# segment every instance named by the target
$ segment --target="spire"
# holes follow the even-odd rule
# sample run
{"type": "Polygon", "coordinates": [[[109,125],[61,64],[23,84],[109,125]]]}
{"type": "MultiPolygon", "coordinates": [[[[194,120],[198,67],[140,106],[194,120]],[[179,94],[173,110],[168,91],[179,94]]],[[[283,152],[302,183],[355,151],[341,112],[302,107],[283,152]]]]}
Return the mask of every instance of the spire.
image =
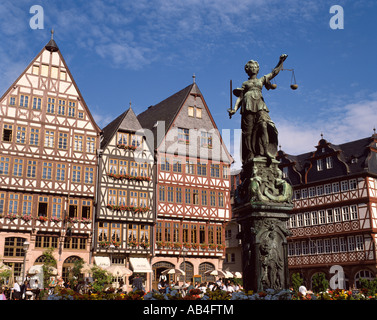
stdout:
{"type": "Polygon", "coordinates": [[[57,52],[59,49],[56,43],[53,38],[54,31],[55,30],[51,29],[51,38],[49,42],[47,43],[45,47],[46,49],[47,50],[51,52],[57,52]]]}

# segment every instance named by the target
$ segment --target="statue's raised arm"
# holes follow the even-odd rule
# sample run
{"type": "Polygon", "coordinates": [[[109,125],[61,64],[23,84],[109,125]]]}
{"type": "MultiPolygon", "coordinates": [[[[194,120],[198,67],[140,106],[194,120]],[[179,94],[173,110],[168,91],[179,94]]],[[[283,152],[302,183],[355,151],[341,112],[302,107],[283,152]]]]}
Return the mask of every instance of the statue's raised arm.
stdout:
{"type": "Polygon", "coordinates": [[[283,54],[279,57],[279,61],[278,63],[272,71],[272,72],[268,74],[265,76],[267,80],[270,80],[274,78],[280,72],[283,67],[283,62],[287,59],[288,55],[287,54],[283,54]]]}

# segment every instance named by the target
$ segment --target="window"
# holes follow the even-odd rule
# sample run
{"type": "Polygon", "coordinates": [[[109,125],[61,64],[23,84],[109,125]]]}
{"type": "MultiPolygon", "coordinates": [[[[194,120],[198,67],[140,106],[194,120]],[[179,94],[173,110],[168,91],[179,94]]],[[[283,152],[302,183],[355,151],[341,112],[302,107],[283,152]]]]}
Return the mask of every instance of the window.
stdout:
{"type": "Polygon", "coordinates": [[[190,117],[194,117],[194,107],[190,106],[188,108],[188,116],[190,117]]]}
{"type": "Polygon", "coordinates": [[[99,222],[98,236],[98,240],[101,241],[108,241],[109,229],[109,223],[107,222],[99,222]]]}
{"type": "Polygon", "coordinates": [[[9,105],[11,106],[15,106],[16,104],[16,97],[14,96],[10,96],[9,99],[9,105]]]}
{"type": "Polygon", "coordinates": [[[46,76],[46,77],[48,76],[49,66],[45,64],[42,64],[41,73],[42,76],[46,76]]]}
{"type": "Polygon", "coordinates": [[[127,160],[119,160],[119,174],[124,175],[126,175],[128,171],[127,168],[128,164],[127,160]]]}
{"type": "Polygon", "coordinates": [[[297,222],[296,215],[292,215],[290,218],[290,226],[293,228],[297,227],[297,222]]]}
{"type": "Polygon", "coordinates": [[[66,133],[59,132],[58,144],[58,148],[61,149],[66,150],[68,146],[68,134],[66,133]]]}
{"type": "Polygon", "coordinates": [[[186,204],[191,204],[191,189],[187,188],[185,190],[185,200],[186,204]]]}
{"type": "Polygon", "coordinates": [[[143,177],[149,177],[148,163],[144,162],[146,163],[140,163],[139,168],[140,172],[140,176],[143,177]]]}
{"type": "Polygon", "coordinates": [[[160,168],[161,166],[161,171],[170,171],[170,166],[169,159],[164,157],[162,158],[161,159],[161,163],[160,168]]]}
{"type": "Polygon", "coordinates": [[[197,118],[201,119],[202,117],[202,109],[198,108],[196,108],[196,118],[197,118]]]}
{"type": "Polygon", "coordinates": [[[197,174],[202,176],[206,176],[207,175],[206,170],[206,163],[202,163],[198,162],[197,165],[197,174]]]}
{"type": "Polygon", "coordinates": [[[69,208],[68,213],[70,218],[77,218],[78,216],[78,207],[79,201],[75,199],[70,199],[69,204],[69,208]]]}
{"type": "Polygon", "coordinates": [[[111,205],[116,205],[117,203],[117,190],[113,189],[109,189],[108,192],[108,204],[111,205]]]}
{"type": "Polygon", "coordinates": [[[230,168],[229,167],[224,165],[222,168],[223,172],[223,179],[228,179],[229,175],[230,168]]]}
{"type": "Polygon", "coordinates": [[[168,188],[167,186],[167,201],[170,202],[174,202],[174,198],[173,193],[174,188],[169,186],[168,188]]]}
{"type": "Polygon", "coordinates": [[[311,211],[312,219],[312,225],[317,225],[318,223],[318,215],[317,211],[313,211],[312,213],[311,211]]]}
{"type": "Polygon", "coordinates": [[[205,227],[204,225],[200,225],[199,228],[199,243],[205,243],[206,241],[206,236],[205,227]]]}
{"type": "Polygon", "coordinates": [[[19,195],[17,194],[9,194],[8,211],[8,212],[12,214],[16,214],[18,213],[19,203],[19,195]]]}
{"type": "Polygon", "coordinates": [[[52,178],[52,163],[44,162],[43,161],[42,175],[42,179],[49,180],[53,179],[52,178]]]}
{"type": "Polygon", "coordinates": [[[212,143],[213,139],[212,137],[212,133],[206,132],[201,132],[201,147],[208,148],[212,148],[212,143]]]}
{"type": "Polygon", "coordinates": [[[164,202],[165,200],[165,187],[163,186],[159,186],[159,201],[160,201],[164,202]]]}
{"type": "Polygon", "coordinates": [[[117,174],[117,170],[118,166],[117,164],[118,164],[116,159],[109,159],[109,173],[112,174],[117,174]]]}
{"type": "Polygon", "coordinates": [[[211,164],[210,169],[211,178],[212,177],[219,178],[220,176],[220,165],[218,164],[211,164]]]}
{"type": "Polygon", "coordinates": [[[31,215],[32,213],[32,209],[33,197],[30,195],[25,195],[23,196],[22,207],[22,215],[31,215]]]}
{"type": "Polygon", "coordinates": [[[341,220],[341,212],[340,208],[336,208],[334,209],[335,213],[334,215],[335,221],[336,222],[340,222],[341,220]]]}
{"type": "Polygon", "coordinates": [[[41,196],[39,197],[38,198],[38,216],[48,217],[48,198],[46,197],[41,196]]]}
{"type": "MultiPolygon", "coordinates": [[[[127,191],[125,190],[118,190],[118,205],[121,206],[126,206],[127,204],[127,191]]],[[[115,190],[112,191],[116,192],[115,190]]]]}
{"type": "Polygon", "coordinates": [[[173,172],[180,173],[182,172],[182,165],[180,160],[173,160],[173,172]]]}
{"type": "Polygon", "coordinates": [[[215,207],[216,205],[216,192],[214,191],[210,191],[210,205],[211,207],[215,207]]]}
{"type": "Polygon", "coordinates": [[[182,192],[181,187],[176,187],[176,203],[182,203],[182,192]]]}
{"type": "Polygon", "coordinates": [[[349,188],[350,190],[354,190],[357,189],[357,180],[355,179],[351,179],[349,182],[349,188]]]}
{"type": "Polygon", "coordinates": [[[121,238],[120,236],[121,234],[121,224],[119,223],[111,223],[111,240],[119,243],[121,238]]]}
{"type": "Polygon", "coordinates": [[[327,195],[331,194],[331,184],[326,184],[325,187],[325,194],[327,195]]]}
{"type": "Polygon", "coordinates": [[[332,209],[328,209],[327,212],[327,222],[329,223],[333,223],[333,211],[332,209]]]}
{"type": "Polygon", "coordinates": [[[39,97],[33,97],[33,102],[32,109],[37,110],[41,110],[41,102],[43,100],[39,97]]]}
{"type": "Polygon", "coordinates": [[[189,225],[187,224],[183,224],[182,227],[182,242],[187,243],[189,242],[189,225]]]}
{"type": "Polygon", "coordinates": [[[76,106],[76,102],[72,101],[68,101],[68,116],[71,117],[75,117],[76,106]]]}
{"type": "Polygon", "coordinates": [[[137,147],[137,148],[141,146],[142,145],[143,137],[140,135],[135,134],[131,134],[130,136],[130,140],[131,144],[133,147],[137,147]]]}
{"type": "Polygon", "coordinates": [[[148,225],[140,225],[139,236],[140,234],[140,242],[145,243],[149,243],[150,235],[150,229],[148,225]]]}
{"type": "Polygon", "coordinates": [[[326,214],[325,210],[320,210],[319,213],[319,223],[321,224],[325,224],[326,222],[326,214]]]}
{"type": "Polygon", "coordinates": [[[172,241],[171,240],[171,223],[166,222],[165,224],[164,233],[164,240],[168,242],[172,241]]]}
{"type": "Polygon", "coordinates": [[[73,165],[72,168],[72,182],[76,183],[80,183],[81,181],[81,166],[73,165]]]}
{"type": "Polygon", "coordinates": [[[324,247],[323,240],[319,239],[317,241],[317,253],[320,254],[324,253],[324,247]]]}
{"type": "Polygon", "coordinates": [[[86,184],[93,184],[94,180],[94,168],[90,167],[85,167],[85,171],[84,182],[86,184]]]}
{"type": "Polygon", "coordinates": [[[33,128],[31,128],[30,131],[30,139],[29,141],[30,145],[38,146],[39,144],[39,131],[40,133],[39,129],[33,128]]]}
{"type": "Polygon", "coordinates": [[[66,165],[64,164],[57,164],[56,167],[56,180],[59,181],[65,181],[65,179],[66,165]]]}
{"type": "Polygon", "coordinates": [[[147,194],[146,192],[139,192],[139,206],[143,208],[147,208],[148,207],[148,203],[147,194]]]}
{"type": "Polygon", "coordinates": [[[58,218],[62,218],[62,202],[63,204],[62,198],[53,198],[52,211],[52,217],[58,218]]]}
{"type": "Polygon", "coordinates": [[[361,251],[364,250],[364,245],[363,236],[361,235],[357,235],[355,236],[356,244],[356,249],[357,251],[361,251]]]}
{"type": "Polygon", "coordinates": [[[128,145],[128,135],[129,134],[125,133],[118,132],[117,140],[117,144],[120,145],[128,145]]]}
{"type": "Polygon", "coordinates": [[[86,140],[86,152],[89,153],[95,153],[95,138],[93,137],[87,137],[86,140]]]}
{"type": "Polygon", "coordinates": [[[220,207],[224,207],[224,196],[223,192],[219,192],[218,195],[218,206],[220,207]]]}
{"type": "Polygon", "coordinates": [[[156,242],[158,241],[162,241],[162,224],[161,222],[157,222],[156,225],[156,242]]]}
{"type": "Polygon", "coordinates": [[[3,129],[3,141],[6,142],[12,142],[12,137],[13,129],[12,125],[6,124],[4,124],[3,129]]]}
{"type": "Polygon", "coordinates": [[[347,250],[347,243],[345,238],[344,237],[340,237],[342,238],[339,238],[339,242],[340,252],[346,252],[347,250]]]}
{"type": "Polygon", "coordinates": [[[187,159],[186,164],[186,168],[185,170],[186,174],[195,174],[195,166],[193,162],[192,161],[188,161],[187,159]]]}
{"type": "Polygon", "coordinates": [[[23,257],[25,253],[25,252],[23,248],[23,244],[26,240],[25,238],[15,237],[7,237],[5,238],[4,247],[4,256],[9,257],[23,257]]]}
{"type": "Polygon", "coordinates": [[[23,173],[23,159],[19,159],[15,158],[13,162],[13,176],[15,176],[22,177],[23,173]]]}
{"type": "Polygon", "coordinates": [[[189,129],[179,128],[178,129],[178,142],[181,143],[189,144],[189,129]]]}
{"type": "Polygon", "coordinates": [[[307,255],[308,253],[308,243],[305,241],[303,241],[301,242],[302,246],[302,253],[303,255],[307,255]]]}
{"type": "Polygon", "coordinates": [[[19,102],[19,106],[22,107],[28,108],[29,100],[29,96],[21,94],[20,97],[19,102]]]}
{"type": "MultiPolygon", "coordinates": [[[[27,177],[30,178],[36,178],[36,172],[37,168],[36,163],[37,165],[36,161],[30,160],[28,161],[27,170],[27,177]]],[[[1,166],[1,162],[0,164],[1,166]]]]}
{"type": "Polygon", "coordinates": [[[58,102],[58,115],[65,115],[66,111],[66,101],[61,99],[59,99],[58,102]]]}
{"type": "Polygon", "coordinates": [[[301,192],[301,197],[304,199],[308,198],[307,197],[307,189],[302,189],[301,192]]]}
{"type": "Polygon", "coordinates": [[[198,205],[199,203],[199,191],[196,189],[194,189],[193,192],[193,203],[194,205],[198,205]]]}
{"type": "Polygon", "coordinates": [[[309,240],[309,250],[310,254],[314,255],[315,254],[317,253],[317,249],[315,240],[309,240]]]}
{"type": "Polygon", "coordinates": [[[134,191],[130,191],[130,200],[129,198],[130,204],[129,202],[130,206],[132,206],[137,207],[138,205],[138,192],[134,191]]]}
{"type": "Polygon", "coordinates": [[[179,224],[177,223],[173,223],[173,237],[172,241],[175,242],[179,242],[180,237],[179,234],[180,233],[179,224]]]}
{"type": "Polygon", "coordinates": [[[347,239],[348,247],[348,251],[355,251],[356,247],[355,243],[355,239],[354,236],[348,236],[347,239]]]}
{"type": "Polygon", "coordinates": [[[331,157],[327,157],[326,160],[326,168],[329,169],[333,168],[333,158],[331,157]]]}
{"type": "Polygon", "coordinates": [[[54,140],[55,132],[50,130],[45,130],[45,141],[44,146],[46,147],[53,148],[54,146],[54,140]]]}
{"type": "Polygon", "coordinates": [[[37,65],[33,65],[32,69],[32,73],[36,75],[39,75],[39,66],[37,65]]]}
{"type": "Polygon", "coordinates": [[[306,212],[304,213],[305,221],[305,226],[307,226],[311,225],[311,217],[310,212],[306,212]]]}
{"type": "Polygon", "coordinates": [[[348,181],[341,181],[341,191],[343,192],[348,191],[348,181]]]}
{"type": "Polygon", "coordinates": [[[216,226],[216,238],[217,244],[222,244],[223,242],[223,236],[222,227],[220,226],[216,226]]]}
{"type": "Polygon", "coordinates": [[[351,219],[354,220],[358,219],[358,210],[357,205],[352,205],[350,206],[351,214],[351,219]]]}
{"type": "Polygon", "coordinates": [[[332,184],[332,189],[333,193],[335,193],[339,192],[339,183],[337,182],[332,184]]]}
{"type": "Polygon", "coordinates": [[[317,196],[322,196],[324,192],[323,191],[323,186],[321,185],[319,186],[317,186],[316,189],[317,196]]]}
{"type": "Polygon", "coordinates": [[[61,80],[65,81],[66,79],[66,71],[61,70],[60,73],[60,80],[61,80]]]}
{"type": "Polygon", "coordinates": [[[191,243],[197,243],[197,225],[191,225],[191,243]]]}
{"type": "Polygon", "coordinates": [[[295,243],[295,251],[296,255],[301,255],[302,253],[301,243],[298,241],[295,243]]]}
{"type": "Polygon", "coordinates": [[[18,126],[17,125],[16,136],[16,143],[25,144],[26,142],[26,127],[18,126]]]}
{"type": "Polygon", "coordinates": [[[74,151],[82,152],[83,150],[83,136],[79,135],[74,135],[74,151]]]}
{"type": "Polygon", "coordinates": [[[347,221],[351,219],[350,218],[349,207],[342,207],[342,209],[343,221],[347,221]]]}
{"type": "Polygon", "coordinates": [[[316,196],[315,187],[311,187],[308,189],[309,193],[309,197],[315,197],[316,196]]]}
{"type": "Polygon", "coordinates": [[[203,206],[207,206],[207,192],[206,190],[202,190],[201,201],[201,203],[203,206]]]}
{"type": "Polygon", "coordinates": [[[317,171],[322,171],[323,169],[323,159],[318,159],[317,162],[317,171]]]}
{"type": "Polygon", "coordinates": [[[304,224],[304,217],[302,213],[298,214],[297,217],[298,227],[302,227],[304,224]]]}
{"type": "Polygon", "coordinates": [[[139,176],[139,167],[138,163],[134,161],[130,161],[130,175],[135,177],[139,176]]]}
{"type": "Polygon", "coordinates": [[[55,112],[55,98],[48,97],[47,102],[47,113],[54,114],[55,112]]]}

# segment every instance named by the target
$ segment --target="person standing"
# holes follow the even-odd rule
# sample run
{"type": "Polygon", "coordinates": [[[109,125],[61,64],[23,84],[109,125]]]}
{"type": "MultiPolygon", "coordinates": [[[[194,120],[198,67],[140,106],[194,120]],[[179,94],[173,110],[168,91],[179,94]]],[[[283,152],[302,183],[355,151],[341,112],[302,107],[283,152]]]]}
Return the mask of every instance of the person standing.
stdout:
{"type": "Polygon", "coordinates": [[[12,296],[13,300],[20,300],[21,296],[21,289],[19,285],[17,280],[16,280],[13,286],[12,291],[12,296]]]}

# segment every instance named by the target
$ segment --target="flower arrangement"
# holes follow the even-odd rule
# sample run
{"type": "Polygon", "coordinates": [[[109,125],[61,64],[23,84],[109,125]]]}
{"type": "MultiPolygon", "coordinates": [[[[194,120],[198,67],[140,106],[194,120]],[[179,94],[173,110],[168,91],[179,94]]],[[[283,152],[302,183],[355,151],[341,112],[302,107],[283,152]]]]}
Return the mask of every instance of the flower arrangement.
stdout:
{"type": "Polygon", "coordinates": [[[144,213],[150,211],[150,208],[146,207],[129,206],[119,205],[115,205],[107,204],[107,208],[116,211],[130,211],[134,213],[144,213]]]}
{"type": "Polygon", "coordinates": [[[81,222],[85,224],[89,224],[93,221],[91,219],[87,218],[83,218],[82,217],[81,222]]]}
{"type": "Polygon", "coordinates": [[[225,249],[225,245],[223,244],[218,244],[217,246],[217,250],[221,250],[225,249]]]}
{"type": "Polygon", "coordinates": [[[81,221],[77,218],[75,217],[74,217],[69,217],[68,216],[67,221],[71,223],[77,223],[81,221]]]}
{"type": "Polygon", "coordinates": [[[9,213],[3,217],[10,220],[14,220],[18,218],[18,215],[13,213],[9,213]]]}
{"type": "Polygon", "coordinates": [[[118,148],[128,150],[134,151],[138,148],[135,146],[123,144],[117,144],[117,146],[118,148]]]}
{"type": "Polygon", "coordinates": [[[183,243],[183,246],[188,249],[190,249],[192,247],[190,243],[183,243]]]}
{"type": "Polygon", "coordinates": [[[199,244],[197,243],[192,243],[191,246],[193,249],[198,249],[199,248],[199,244]]]}
{"type": "Polygon", "coordinates": [[[142,242],[139,244],[142,248],[147,249],[150,247],[150,244],[146,242],[142,242]]]}
{"type": "Polygon", "coordinates": [[[176,249],[181,249],[183,245],[181,245],[183,244],[179,242],[175,242],[174,244],[173,242],[173,247],[176,249]]]}
{"type": "Polygon", "coordinates": [[[32,216],[30,215],[21,215],[20,217],[23,221],[28,222],[32,220],[32,216]]]}
{"type": "Polygon", "coordinates": [[[98,243],[100,247],[110,247],[108,246],[113,245],[117,248],[120,247],[121,244],[119,244],[121,243],[114,240],[110,240],[112,241],[101,241],[98,243]]]}
{"type": "Polygon", "coordinates": [[[48,217],[44,216],[38,216],[37,220],[41,222],[47,222],[49,220],[48,217]]]}
{"type": "Polygon", "coordinates": [[[217,245],[215,244],[211,244],[213,243],[209,244],[209,249],[213,250],[217,248],[217,245]]]}
{"type": "Polygon", "coordinates": [[[150,177],[140,176],[136,176],[125,174],[108,173],[107,176],[109,176],[111,178],[120,180],[125,179],[129,180],[142,181],[149,181],[151,180],[150,177]]]}
{"type": "Polygon", "coordinates": [[[157,241],[156,244],[158,249],[162,249],[161,248],[165,247],[165,243],[161,241],[157,241]]]}
{"type": "Polygon", "coordinates": [[[62,221],[62,219],[57,217],[51,217],[50,220],[52,222],[57,223],[62,221]]]}
{"type": "Polygon", "coordinates": [[[133,248],[137,247],[138,243],[136,240],[132,240],[128,241],[128,246],[133,247],[133,248]]]}
{"type": "Polygon", "coordinates": [[[202,243],[201,245],[200,243],[200,248],[203,250],[207,250],[208,248],[208,244],[204,243],[202,243]]]}

